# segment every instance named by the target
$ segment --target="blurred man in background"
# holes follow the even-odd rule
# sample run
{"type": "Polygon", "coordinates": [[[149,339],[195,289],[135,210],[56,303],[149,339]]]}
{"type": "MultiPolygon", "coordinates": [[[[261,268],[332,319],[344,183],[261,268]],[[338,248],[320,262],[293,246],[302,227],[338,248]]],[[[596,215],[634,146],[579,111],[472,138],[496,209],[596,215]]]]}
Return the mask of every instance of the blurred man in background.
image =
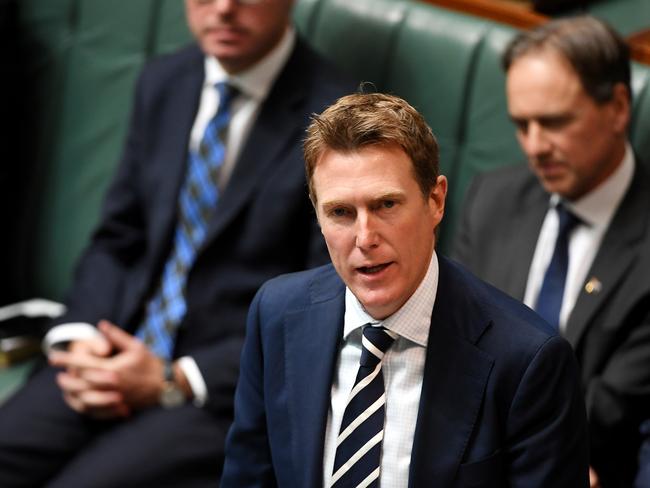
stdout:
{"type": "Polygon", "coordinates": [[[300,141],[309,116],[354,87],[342,79],[296,35],[290,21],[292,0],[185,0],[187,19],[197,44],[148,64],[138,81],[123,159],[105,201],[101,221],[81,260],[66,304],[68,311],[44,339],[52,366],[42,370],[0,410],[0,486],[215,486],[220,476],[225,433],[230,423],[247,307],[258,287],[271,276],[327,262],[327,253],[306,194],[300,141]]]}

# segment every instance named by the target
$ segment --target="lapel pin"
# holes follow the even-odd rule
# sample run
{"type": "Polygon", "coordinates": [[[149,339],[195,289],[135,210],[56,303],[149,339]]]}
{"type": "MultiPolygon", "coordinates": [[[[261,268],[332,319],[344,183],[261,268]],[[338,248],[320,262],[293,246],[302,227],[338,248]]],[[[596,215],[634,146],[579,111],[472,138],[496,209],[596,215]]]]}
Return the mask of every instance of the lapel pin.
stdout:
{"type": "Polygon", "coordinates": [[[589,280],[585,285],[585,290],[587,294],[596,294],[600,292],[602,288],[602,283],[595,277],[593,277],[589,279],[589,280]]]}

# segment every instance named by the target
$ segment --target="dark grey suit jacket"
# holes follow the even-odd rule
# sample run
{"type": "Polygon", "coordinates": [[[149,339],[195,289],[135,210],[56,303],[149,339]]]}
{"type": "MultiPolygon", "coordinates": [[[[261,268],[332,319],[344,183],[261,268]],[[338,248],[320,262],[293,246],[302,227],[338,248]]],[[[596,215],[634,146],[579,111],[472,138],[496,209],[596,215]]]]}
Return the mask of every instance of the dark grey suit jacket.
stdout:
{"type": "MultiPolygon", "coordinates": [[[[642,164],[637,164],[633,181],[611,223],[587,277],[598,279],[602,285],[599,291],[589,293],[583,288],[568,321],[565,335],[574,348],[581,366],[581,376],[590,424],[591,446],[591,462],[608,486],[631,486],[639,440],[638,427],[642,415],[648,416],[650,396],[650,178],[642,164]]],[[[462,220],[456,237],[453,255],[479,276],[518,299],[523,299],[528,274],[540,228],[548,207],[549,197],[525,164],[478,176],[468,191],[462,220]]]]}

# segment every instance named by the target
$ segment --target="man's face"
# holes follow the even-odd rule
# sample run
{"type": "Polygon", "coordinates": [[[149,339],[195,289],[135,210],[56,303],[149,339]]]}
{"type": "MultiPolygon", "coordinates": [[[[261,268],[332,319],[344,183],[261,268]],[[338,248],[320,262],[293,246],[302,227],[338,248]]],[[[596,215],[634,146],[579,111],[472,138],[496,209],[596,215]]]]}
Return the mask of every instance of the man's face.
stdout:
{"type": "Polygon", "coordinates": [[[293,0],[261,0],[254,4],[240,3],[236,0],[185,0],[187,23],[205,54],[216,57],[229,73],[239,72],[251,66],[267,54],[279,42],[289,23],[293,0]]]}
{"type": "Polygon", "coordinates": [[[625,133],[629,119],[629,104],[624,84],[616,85],[612,100],[604,103],[596,103],[585,91],[578,76],[565,59],[550,50],[525,55],[514,62],[508,71],[506,88],[510,115],[517,127],[517,137],[533,171],[546,191],[555,192],[571,201],[580,198],[604,181],[616,168],[623,158],[625,147],[625,133]]]}
{"type": "Polygon", "coordinates": [[[357,151],[344,153],[328,150],[319,159],[313,175],[314,188],[317,201],[317,216],[335,268],[346,284],[372,317],[382,319],[397,311],[411,296],[425,276],[434,247],[434,230],[443,217],[447,182],[442,175],[428,197],[424,197],[414,177],[411,160],[399,146],[368,146],[357,151]]]}

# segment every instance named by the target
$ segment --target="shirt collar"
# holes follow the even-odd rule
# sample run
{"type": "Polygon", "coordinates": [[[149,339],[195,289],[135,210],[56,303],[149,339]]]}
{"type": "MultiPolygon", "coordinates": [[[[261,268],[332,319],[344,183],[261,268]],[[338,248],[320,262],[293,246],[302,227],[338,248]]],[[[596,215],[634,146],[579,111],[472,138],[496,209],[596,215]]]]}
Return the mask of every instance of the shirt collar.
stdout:
{"type": "Polygon", "coordinates": [[[439,269],[437,255],[434,249],[426,275],[414,293],[400,309],[382,321],[372,318],[364,309],[362,305],[354,295],[350,289],[346,287],[345,302],[344,339],[348,337],[351,333],[369,323],[376,324],[380,323],[385,327],[403,337],[423,347],[427,345],[432,313],[438,286],[439,269]]]}
{"type": "MultiPolygon", "coordinates": [[[[607,226],[611,220],[620,203],[627,191],[633,179],[635,163],[633,151],[628,141],[622,162],[609,178],[593,190],[575,202],[565,202],[566,206],[585,223],[593,227],[607,226]]],[[[555,206],[561,199],[559,195],[553,194],[550,201],[551,206],[555,206]]]]}
{"type": "Polygon", "coordinates": [[[268,94],[275,80],[286,63],[292,52],[296,42],[296,33],[293,27],[289,26],[277,46],[256,64],[244,71],[232,75],[226,72],[217,59],[211,56],[206,56],[204,61],[205,71],[204,85],[214,86],[218,82],[228,81],[241,92],[258,101],[264,100],[268,94]]]}

